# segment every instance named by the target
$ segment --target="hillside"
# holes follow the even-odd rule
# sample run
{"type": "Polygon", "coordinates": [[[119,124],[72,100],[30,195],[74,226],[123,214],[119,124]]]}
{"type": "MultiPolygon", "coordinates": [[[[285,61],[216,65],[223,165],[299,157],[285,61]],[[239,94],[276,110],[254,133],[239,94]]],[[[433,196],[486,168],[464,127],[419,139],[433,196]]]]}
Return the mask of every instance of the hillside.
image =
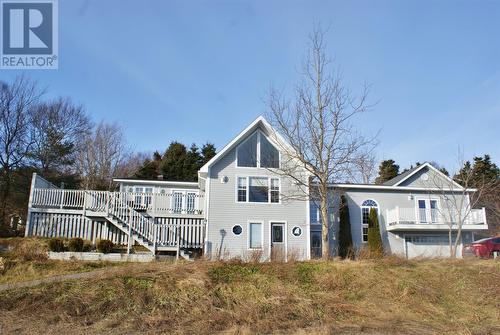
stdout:
{"type": "Polygon", "coordinates": [[[211,263],[207,262],[136,264],[122,267],[123,272],[97,278],[65,282],[0,292],[0,322],[2,333],[112,333],[198,333],[205,334],[221,331],[232,333],[286,333],[449,334],[500,334],[500,261],[408,261],[391,258],[379,261],[312,262],[304,263],[274,264],[211,263]]]}

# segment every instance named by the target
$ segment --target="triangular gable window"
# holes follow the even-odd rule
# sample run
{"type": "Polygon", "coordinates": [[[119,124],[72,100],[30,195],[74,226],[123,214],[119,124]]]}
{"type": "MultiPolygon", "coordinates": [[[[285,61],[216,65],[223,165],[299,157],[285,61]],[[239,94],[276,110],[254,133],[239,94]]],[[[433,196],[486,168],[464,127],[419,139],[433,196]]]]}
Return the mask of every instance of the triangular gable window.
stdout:
{"type": "Polygon", "coordinates": [[[237,147],[237,167],[250,167],[273,168],[279,168],[280,157],[278,149],[259,131],[257,131],[253,134],[241,144],[237,147]]]}

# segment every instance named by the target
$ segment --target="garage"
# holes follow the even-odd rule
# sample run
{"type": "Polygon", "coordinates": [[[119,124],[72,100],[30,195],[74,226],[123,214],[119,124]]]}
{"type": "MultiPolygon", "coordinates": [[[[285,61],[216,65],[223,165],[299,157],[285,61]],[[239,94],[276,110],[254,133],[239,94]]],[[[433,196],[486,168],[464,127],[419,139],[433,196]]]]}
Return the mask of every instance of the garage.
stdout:
{"type": "Polygon", "coordinates": [[[405,236],[406,258],[428,258],[449,257],[450,255],[448,234],[440,234],[438,235],[415,235],[405,236]]]}

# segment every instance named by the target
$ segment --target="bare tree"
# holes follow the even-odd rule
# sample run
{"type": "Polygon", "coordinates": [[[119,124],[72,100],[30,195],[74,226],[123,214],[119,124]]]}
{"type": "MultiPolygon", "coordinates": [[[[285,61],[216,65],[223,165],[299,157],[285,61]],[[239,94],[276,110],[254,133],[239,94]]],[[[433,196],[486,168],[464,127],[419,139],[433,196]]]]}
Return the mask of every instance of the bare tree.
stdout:
{"type": "Polygon", "coordinates": [[[323,227],[322,231],[323,243],[322,249],[324,258],[330,257],[330,243],[334,238],[332,220],[328,220],[329,194],[329,183],[347,180],[357,164],[375,143],[374,138],[366,138],[359,133],[353,125],[355,117],[368,110],[367,100],[368,88],[366,84],[357,99],[344,84],[339,72],[334,69],[330,60],[326,54],[325,32],[320,28],[314,30],[310,37],[310,48],[303,66],[302,79],[296,88],[292,99],[287,99],[277,90],[272,89],[269,96],[269,118],[272,125],[289,145],[281,145],[281,150],[285,153],[279,173],[294,179],[304,192],[305,198],[310,197],[316,199],[319,205],[323,227]],[[300,172],[305,170],[311,178],[302,178],[300,172]]]}
{"type": "Polygon", "coordinates": [[[30,114],[33,107],[37,102],[43,93],[34,82],[29,81],[23,77],[19,77],[10,85],[0,83],[0,166],[2,175],[1,184],[0,220],[4,221],[6,213],[7,200],[11,190],[11,183],[12,171],[23,164],[34,142],[30,120],[31,120],[30,114]]]}
{"type": "MultiPolygon", "coordinates": [[[[493,181],[488,181],[478,182],[474,177],[474,173],[472,169],[462,169],[456,176],[457,180],[447,179],[443,178],[437,173],[432,174],[431,182],[434,190],[430,194],[438,195],[442,203],[434,208],[430,207],[431,213],[431,223],[438,220],[447,224],[450,257],[455,258],[460,244],[462,240],[462,232],[464,225],[475,223],[481,217],[483,212],[475,208],[480,204],[480,200],[483,196],[493,185],[493,181]]],[[[460,166],[464,166],[464,160],[459,158],[460,166]]]]}
{"type": "Polygon", "coordinates": [[[33,113],[34,144],[30,154],[30,157],[34,165],[44,174],[51,172],[63,172],[63,170],[73,167],[78,152],[82,150],[83,141],[90,133],[92,125],[90,120],[83,107],[72,103],[70,99],[65,99],[61,98],[52,102],[37,105],[33,113]]]}
{"type": "Polygon", "coordinates": [[[353,182],[360,183],[369,184],[373,182],[377,173],[377,167],[376,160],[375,156],[372,151],[368,151],[360,154],[353,160],[353,168],[351,171],[351,177],[353,182]]]}
{"type": "Polygon", "coordinates": [[[82,179],[82,186],[87,189],[112,189],[112,179],[116,172],[123,163],[129,152],[124,136],[120,127],[116,124],[108,124],[101,122],[95,128],[91,134],[86,137],[83,148],[78,154],[76,164],[77,170],[80,174],[82,179]]]}

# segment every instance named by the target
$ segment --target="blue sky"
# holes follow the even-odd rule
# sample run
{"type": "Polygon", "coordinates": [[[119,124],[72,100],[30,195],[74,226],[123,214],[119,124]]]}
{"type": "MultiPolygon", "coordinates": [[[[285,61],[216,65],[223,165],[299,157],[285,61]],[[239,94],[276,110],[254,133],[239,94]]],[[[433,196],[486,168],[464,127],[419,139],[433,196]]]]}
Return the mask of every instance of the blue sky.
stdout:
{"type": "MultiPolygon", "coordinates": [[[[300,77],[297,71],[306,48],[308,35],[316,22],[331,26],[327,38],[330,53],[342,71],[347,85],[356,93],[364,82],[372,83],[371,102],[378,102],[373,110],[359,119],[359,127],[366,133],[380,132],[377,154],[379,159],[394,158],[403,168],[417,161],[434,160],[452,170],[456,168],[458,147],[462,148],[467,157],[489,153],[496,162],[500,162],[500,1],[189,1],[59,0],[59,69],[23,71],[28,76],[49,87],[49,96],[69,96],[84,105],[93,118],[121,124],[131,145],[138,151],[164,150],[173,139],[187,144],[213,142],[219,149],[252,120],[266,111],[265,99],[270,85],[287,90],[300,77]]],[[[2,70],[0,79],[9,81],[22,71],[2,70]]]]}

